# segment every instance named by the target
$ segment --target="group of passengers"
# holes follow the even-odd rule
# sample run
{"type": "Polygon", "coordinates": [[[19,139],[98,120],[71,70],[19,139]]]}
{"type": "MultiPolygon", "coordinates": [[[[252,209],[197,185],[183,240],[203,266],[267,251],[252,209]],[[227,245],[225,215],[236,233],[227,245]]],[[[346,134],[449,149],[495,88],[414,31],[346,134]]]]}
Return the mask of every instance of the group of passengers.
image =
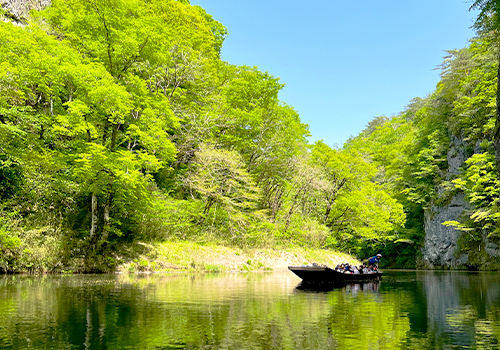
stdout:
{"type": "MultiPolygon", "coordinates": [[[[335,267],[335,271],[342,273],[349,274],[370,274],[379,273],[378,263],[380,262],[381,254],[378,254],[368,259],[368,263],[364,263],[358,267],[354,265],[352,266],[348,263],[344,263],[340,264],[335,267]]],[[[313,263],[311,264],[305,264],[301,266],[308,267],[328,267],[322,264],[313,263]]]]}
{"type": "Polygon", "coordinates": [[[378,265],[382,256],[381,254],[378,254],[368,259],[368,264],[364,263],[358,267],[356,266],[351,266],[347,263],[340,264],[335,267],[335,271],[347,274],[371,274],[379,272],[378,265]]]}
{"type": "Polygon", "coordinates": [[[359,267],[354,265],[352,266],[347,263],[343,263],[343,264],[338,265],[335,267],[335,271],[347,274],[369,274],[378,273],[378,269],[377,265],[367,265],[365,262],[364,264],[359,266],[359,267]]]}

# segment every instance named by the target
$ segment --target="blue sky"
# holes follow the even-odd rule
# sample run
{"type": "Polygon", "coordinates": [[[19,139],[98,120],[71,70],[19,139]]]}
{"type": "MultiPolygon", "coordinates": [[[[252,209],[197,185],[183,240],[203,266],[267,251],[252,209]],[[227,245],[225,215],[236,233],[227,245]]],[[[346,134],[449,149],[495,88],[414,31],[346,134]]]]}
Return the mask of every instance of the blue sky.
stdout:
{"type": "Polygon", "coordinates": [[[217,20],[228,28],[229,34],[222,48],[222,59],[236,65],[258,66],[260,70],[268,72],[286,84],[280,95],[281,100],[291,105],[299,112],[302,122],[309,124],[312,136],[310,142],[321,139],[331,146],[340,145],[352,135],[357,135],[373,117],[384,115],[389,116],[397,114],[415,97],[424,97],[433,91],[439,79],[439,71],[434,69],[442,63],[445,50],[463,48],[474,35],[471,26],[476,14],[468,11],[470,0],[359,0],[352,1],[326,0],[299,1],[294,0],[191,0],[191,4],[201,6],[217,20]]]}

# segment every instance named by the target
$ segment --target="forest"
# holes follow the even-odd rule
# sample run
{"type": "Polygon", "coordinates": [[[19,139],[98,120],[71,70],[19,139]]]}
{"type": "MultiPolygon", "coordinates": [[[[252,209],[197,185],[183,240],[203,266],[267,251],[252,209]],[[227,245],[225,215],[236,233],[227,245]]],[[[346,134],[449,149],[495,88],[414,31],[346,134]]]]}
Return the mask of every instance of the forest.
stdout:
{"type": "MultiPolygon", "coordinates": [[[[460,249],[478,257],[485,240],[497,242],[500,236],[499,185],[495,155],[496,105],[499,41],[495,30],[478,21],[478,34],[465,49],[448,51],[441,67],[441,79],[432,95],[412,100],[399,115],[374,117],[362,132],[337,148],[320,141],[310,144],[308,125],[302,123],[296,109],[278,99],[283,85],[279,78],[250,66],[237,66],[221,60],[220,54],[228,29],[200,7],[191,5],[188,0],[54,0],[49,8],[31,14],[23,25],[14,25],[4,9],[0,29],[0,271],[56,272],[66,269],[83,272],[112,271],[124,258],[133,256],[135,247],[167,241],[186,241],[242,247],[284,247],[299,246],[344,251],[361,258],[377,252],[384,254],[386,266],[416,268],[425,235],[423,214],[429,206],[443,204],[461,192],[471,207],[458,220],[444,223],[461,231],[460,249]],[[468,157],[459,171],[450,173],[448,158],[455,144],[463,148],[468,157]]],[[[483,8],[482,19],[491,17],[491,9],[483,8]]]]}

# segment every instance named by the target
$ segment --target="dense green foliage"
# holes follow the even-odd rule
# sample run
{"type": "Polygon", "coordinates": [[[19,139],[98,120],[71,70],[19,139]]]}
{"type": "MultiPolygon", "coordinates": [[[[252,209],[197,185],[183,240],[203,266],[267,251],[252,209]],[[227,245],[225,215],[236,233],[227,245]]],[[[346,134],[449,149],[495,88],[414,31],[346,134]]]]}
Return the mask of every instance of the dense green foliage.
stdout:
{"type": "MultiPolygon", "coordinates": [[[[479,14],[473,26],[479,35],[490,40],[497,48],[500,41],[500,0],[474,0],[470,9],[479,10],[479,14]]],[[[495,156],[495,161],[498,178],[500,181],[500,56],[497,52],[496,59],[497,66],[496,97],[496,110],[494,124],[493,145],[495,156]]]]}
{"type": "Polygon", "coordinates": [[[424,211],[433,205],[445,205],[456,193],[464,193],[472,208],[459,221],[445,223],[465,232],[462,250],[474,250],[499,237],[498,174],[494,165],[495,100],[498,62],[495,36],[484,34],[465,49],[450,51],[442,66],[442,78],[433,95],[414,99],[404,112],[392,117],[376,117],[359,136],[351,138],[342,148],[333,148],[322,142],[308,143],[309,130],[292,107],[279,100],[281,80],[254,67],[232,65],[219,59],[227,29],[198,6],[191,6],[188,1],[101,0],[93,2],[77,0],[55,0],[49,8],[34,15],[24,28],[0,21],[0,271],[54,271],[65,269],[84,271],[106,271],[131,254],[139,242],[186,240],[241,246],[299,246],[341,249],[363,258],[382,251],[389,266],[414,267],[424,236],[424,211]],[[450,169],[449,158],[462,150],[468,159],[459,171],[450,169]]]}
{"type": "Polygon", "coordinates": [[[17,27],[9,23],[0,22],[0,171],[1,177],[0,270],[53,271],[57,270],[102,271],[111,268],[128,254],[137,242],[187,240],[243,246],[299,245],[328,248],[348,247],[346,239],[358,242],[394,240],[394,229],[404,224],[404,212],[390,189],[374,180],[378,170],[357,151],[333,149],[321,142],[311,145],[307,142],[308,126],[302,123],[294,109],[280,101],[278,95],[283,86],[278,79],[253,67],[235,66],[220,60],[220,51],[228,30],[201,8],[182,1],[103,0],[92,2],[77,0],[55,0],[49,8],[34,15],[25,27],[17,27]]]}
{"type": "Polygon", "coordinates": [[[481,267],[484,262],[474,258],[488,242],[497,242],[500,237],[500,213],[498,209],[498,176],[495,164],[493,141],[495,125],[495,104],[497,60],[497,47],[491,37],[480,37],[471,42],[470,47],[449,52],[442,65],[442,79],[438,84],[435,92],[424,99],[417,98],[400,114],[391,118],[381,117],[374,119],[363,133],[347,142],[346,148],[361,150],[379,169],[378,181],[394,191],[396,199],[403,204],[407,218],[405,227],[399,230],[400,238],[384,249],[390,255],[396,251],[400,260],[399,264],[418,258],[418,252],[424,237],[424,211],[433,206],[446,206],[454,196],[463,193],[470,206],[462,215],[459,221],[449,221],[443,223],[464,232],[459,250],[470,254],[470,266],[481,267]]]}

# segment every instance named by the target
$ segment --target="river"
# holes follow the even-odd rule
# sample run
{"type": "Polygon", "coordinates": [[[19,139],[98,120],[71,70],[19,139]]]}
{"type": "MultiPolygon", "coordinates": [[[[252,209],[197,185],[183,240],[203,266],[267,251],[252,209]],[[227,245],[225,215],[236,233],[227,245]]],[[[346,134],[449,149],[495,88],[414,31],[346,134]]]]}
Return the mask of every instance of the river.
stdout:
{"type": "Polygon", "coordinates": [[[420,349],[500,349],[500,272],[409,271],[386,271],[381,283],[354,284],[328,290],[313,290],[301,288],[299,279],[289,271],[266,272],[205,274],[116,275],[0,276],[0,349],[420,349]]]}

